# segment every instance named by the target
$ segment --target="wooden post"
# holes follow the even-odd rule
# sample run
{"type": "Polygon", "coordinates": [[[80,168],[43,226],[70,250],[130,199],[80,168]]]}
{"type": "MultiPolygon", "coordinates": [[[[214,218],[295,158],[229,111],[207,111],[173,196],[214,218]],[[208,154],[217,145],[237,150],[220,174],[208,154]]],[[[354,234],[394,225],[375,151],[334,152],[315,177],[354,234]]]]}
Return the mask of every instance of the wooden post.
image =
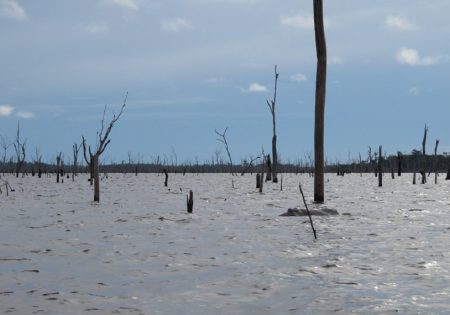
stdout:
{"type": "Polygon", "coordinates": [[[379,148],[378,165],[378,186],[381,187],[382,187],[382,176],[383,178],[382,169],[382,147],[380,144],[379,148]]]}
{"type": "Polygon", "coordinates": [[[315,118],[314,141],[314,158],[315,162],[314,191],[314,201],[318,203],[324,203],[324,123],[325,103],[326,87],[327,65],[327,52],[324,25],[323,16],[323,0],[313,0],[314,14],[314,21],[315,37],[317,60],[316,82],[315,105],[315,118]]]}
{"type": "Polygon", "coordinates": [[[187,211],[188,213],[192,213],[193,211],[193,192],[194,191],[190,190],[189,195],[187,197],[187,211]]]}

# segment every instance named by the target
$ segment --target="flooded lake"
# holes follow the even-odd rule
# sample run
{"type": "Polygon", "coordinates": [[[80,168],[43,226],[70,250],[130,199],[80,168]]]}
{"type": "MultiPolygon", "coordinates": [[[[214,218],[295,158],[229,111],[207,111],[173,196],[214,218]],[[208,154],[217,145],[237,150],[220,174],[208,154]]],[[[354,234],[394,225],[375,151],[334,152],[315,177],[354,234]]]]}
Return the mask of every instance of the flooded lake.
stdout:
{"type": "Polygon", "coordinates": [[[312,201],[313,179],[307,175],[283,174],[283,191],[278,184],[266,183],[262,194],[255,190],[255,176],[232,176],[228,174],[169,174],[169,187],[163,187],[164,177],[156,174],[111,174],[101,182],[101,204],[92,203],[93,193],[85,175],[58,185],[54,177],[6,178],[15,190],[6,197],[4,189],[0,197],[0,312],[15,314],[166,314],[174,315],[221,314],[448,314],[450,307],[450,184],[442,173],[436,186],[431,175],[426,185],[412,185],[412,173],[393,179],[386,175],[382,189],[373,174],[353,174],[342,177],[331,174],[325,176],[325,207],[338,210],[339,216],[312,217],[319,237],[314,240],[308,217],[279,217],[286,209],[302,205],[298,185],[301,181],[308,202],[312,201]],[[194,192],[194,214],[186,214],[186,196],[190,189],[194,192]]]}

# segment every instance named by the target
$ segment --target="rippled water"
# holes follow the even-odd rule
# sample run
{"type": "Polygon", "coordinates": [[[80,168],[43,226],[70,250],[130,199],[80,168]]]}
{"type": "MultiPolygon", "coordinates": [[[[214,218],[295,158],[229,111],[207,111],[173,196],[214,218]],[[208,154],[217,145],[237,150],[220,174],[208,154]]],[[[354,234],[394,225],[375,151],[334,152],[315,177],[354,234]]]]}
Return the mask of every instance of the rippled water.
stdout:
{"type": "Polygon", "coordinates": [[[338,210],[341,215],[333,217],[313,217],[319,239],[314,241],[308,219],[303,217],[279,217],[287,208],[301,205],[298,184],[300,180],[309,202],[312,195],[312,179],[306,175],[284,174],[282,192],[278,184],[266,183],[263,194],[256,192],[254,176],[208,175],[169,175],[169,190],[163,186],[164,177],[154,174],[126,175],[114,174],[102,180],[101,204],[91,204],[92,194],[86,177],[81,176],[74,182],[68,180],[63,184],[56,184],[54,178],[7,178],[16,190],[8,196],[0,194],[0,312],[18,314],[46,313],[51,314],[318,314],[326,313],[403,314],[448,314],[450,307],[450,257],[448,244],[450,233],[450,184],[440,175],[439,184],[412,185],[412,174],[407,174],[395,179],[385,178],[383,188],[377,188],[377,178],[370,174],[355,174],[338,177],[333,174],[326,175],[326,207],[338,210]],[[194,191],[194,214],[186,214],[186,195],[190,188],[194,191]]]}

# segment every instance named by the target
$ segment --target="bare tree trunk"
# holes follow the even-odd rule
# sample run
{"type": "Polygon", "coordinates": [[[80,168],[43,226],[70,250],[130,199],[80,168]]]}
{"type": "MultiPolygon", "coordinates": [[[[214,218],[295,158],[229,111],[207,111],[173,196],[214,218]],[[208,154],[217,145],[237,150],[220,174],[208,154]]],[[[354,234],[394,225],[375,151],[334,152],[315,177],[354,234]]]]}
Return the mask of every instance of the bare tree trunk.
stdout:
{"type": "Polygon", "coordinates": [[[402,172],[402,168],[403,156],[401,153],[402,152],[397,152],[398,168],[398,174],[396,175],[401,176],[402,172]]]}
{"type": "Polygon", "coordinates": [[[324,202],[324,119],[325,105],[326,85],[327,63],[327,52],[324,25],[323,16],[323,0],[313,0],[314,10],[314,15],[315,37],[317,57],[316,87],[315,104],[315,130],[314,134],[315,152],[314,200],[315,202],[322,203],[324,202]]]}
{"type": "Polygon", "coordinates": [[[99,179],[100,181],[99,174],[99,155],[95,154],[92,158],[92,161],[94,173],[94,200],[95,202],[99,202],[100,200],[100,184],[99,179]]]}
{"type": "Polygon", "coordinates": [[[429,128],[425,125],[423,141],[422,142],[422,171],[421,169],[422,178],[421,183],[424,184],[426,183],[426,141],[428,129],[429,128]]]}
{"type": "Polygon", "coordinates": [[[383,178],[382,169],[382,147],[380,144],[379,148],[378,165],[377,169],[378,171],[378,186],[381,187],[382,187],[382,176],[383,178]]]}
{"type": "MultiPolygon", "coordinates": [[[[278,183],[277,172],[278,165],[277,148],[276,123],[276,117],[275,113],[277,90],[277,85],[279,74],[277,71],[277,67],[275,64],[275,77],[274,96],[272,101],[271,102],[267,101],[267,103],[272,115],[273,134],[272,141],[272,167],[270,171],[271,172],[271,176],[273,183],[278,183]]],[[[269,181],[269,173],[267,177],[269,181]]]]}
{"type": "Polygon", "coordinates": [[[60,181],[60,171],[61,165],[60,167],[61,163],[61,153],[58,153],[56,158],[57,162],[56,169],[57,176],[56,181],[58,184],[60,181]]]}
{"type": "Polygon", "coordinates": [[[437,138],[435,145],[434,153],[435,157],[435,184],[439,183],[438,182],[438,158],[437,151],[439,143],[439,141],[437,138]]]}
{"type": "Polygon", "coordinates": [[[167,187],[168,185],[168,173],[166,169],[163,170],[165,177],[164,186],[167,187]]]}
{"type": "Polygon", "coordinates": [[[188,213],[192,213],[193,211],[193,191],[191,190],[190,189],[189,196],[187,196],[187,211],[188,213]]]}
{"type": "Polygon", "coordinates": [[[270,158],[270,154],[268,155],[267,156],[267,164],[266,162],[267,168],[266,181],[271,181],[272,179],[272,170],[273,172],[272,163],[270,158]]]}
{"type": "Polygon", "coordinates": [[[17,130],[16,141],[14,144],[14,148],[16,152],[17,159],[16,168],[15,173],[16,171],[16,178],[18,178],[23,165],[25,161],[26,154],[25,145],[26,141],[22,142],[21,143],[20,136],[20,125],[18,121],[17,130]]]}
{"type": "Polygon", "coordinates": [[[215,133],[222,138],[215,139],[224,144],[226,150],[230,163],[230,172],[234,177],[233,164],[231,156],[231,155],[226,137],[226,133],[228,129],[228,127],[226,127],[223,133],[219,133],[215,128],[215,133]]]}

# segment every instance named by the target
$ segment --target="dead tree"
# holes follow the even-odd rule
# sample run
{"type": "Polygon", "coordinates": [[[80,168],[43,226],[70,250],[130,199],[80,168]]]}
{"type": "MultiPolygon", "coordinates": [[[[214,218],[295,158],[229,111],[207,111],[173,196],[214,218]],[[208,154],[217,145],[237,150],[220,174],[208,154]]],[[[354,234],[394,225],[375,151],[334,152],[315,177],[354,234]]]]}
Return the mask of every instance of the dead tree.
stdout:
{"type": "Polygon", "coordinates": [[[402,172],[402,168],[403,156],[401,152],[399,151],[397,153],[398,171],[398,174],[396,175],[401,176],[402,172]]]}
{"type": "MultiPolygon", "coordinates": [[[[103,152],[104,152],[111,140],[109,139],[110,133],[114,125],[120,118],[126,105],[128,93],[127,93],[124,100],[120,110],[118,114],[114,114],[109,124],[105,130],[105,124],[106,106],[105,106],[102,117],[101,122],[101,127],[100,132],[97,133],[97,140],[96,145],[94,151],[91,150],[91,146],[88,147],[90,166],[93,172],[94,188],[94,201],[99,203],[100,199],[100,187],[99,164],[99,158],[103,152]]],[[[83,136],[83,153],[86,160],[86,142],[83,136]]]]}
{"type": "Polygon", "coordinates": [[[37,169],[38,173],[38,178],[41,178],[42,176],[42,154],[41,156],[40,151],[36,146],[35,151],[34,164],[37,169]]]}
{"type": "Polygon", "coordinates": [[[266,161],[266,157],[263,149],[262,154],[263,160],[261,166],[260,183],[259,188],[259,192],[261,193],[263,192],[264,180],[265,167],[266,161]]]}
{"type": "Polygon", "coordinates": [[[73,146],[73,160],[72,177],[73,182],[74,180],[74,179],[77,174],[77,173],[78,155],[81,148],[81,146],[77,144],[79,143],[74,143],[73,146]]]}
{"type": "Polygon", "coordinates": [[[258,156],[255,158],[250,157],[250,161],[245,169],[241,172],[241,176],[245,176],[243,175],[248,172],[253,166],[253,162],[254,162],[261,157],[258,156]]]}
{"type": "Polygon", "coordinates": [[[266,181],[271,181],[272,179],[273,165],[270,156],[270,154],[268,154],[266,158],[266,164],[267,168],[266,181]]]}
{"type": "Polygon", "coordinates": [[[382,176],[383,178],[382,169],[382,159],[383,161],[382,152],[382,147],[380,144],[379,148],[378,161],[377,169],[378,175],[378,186],[381,187],[382,187],[382,176]]]}
{"type": "Polygon", "coordinates": [[[20,138],[20,124],[18,121],[17,129],[16,140],[14,144],[14,147],[16,155],[16,168],[15,170],[17,179],[19,176],[19,174],[25,161],[26,155],[26,140],[22,142],[20,138]]]}
{"type": "Polygon", "coordinates": [[[94,181],[94,166],[91,155],[88,159],[87,155],[88,151],[86,145],[86,140],[83,135],[82,138],[83,155],[84,159],[88,168],[90,177],[89,178],[90,185],[92,186],[94,181]]]}
{"type": "MultiPolygon", "coordinates": [[[[273,99],[269,102],[267,99],[267,104],[272,115],[273,134],[272,141],[272,161],[271,176],[273,183],[277,183],[278,182],[277,173],[278,159],[277,152],[277,145],[276,124],[275,107],[276,107],[277,85],[279,74],[277,71],[277,67],[275,64],[275,76],[274,95],[273,99]]],[[[267,177],[269,181],[270,176],[268,172],[267,177]]]]}
{"type": "Polygon", "coordinates": [[[228,129],[228,127],[226,127],[223,133],[218,132],[215,128],[215,132],[220,138],[215,139],[218,140],[216,141],[223,143],[223,145],[224,145],[229,159],[230,167],[230,172],[233,176],[234,175],[233,168],[233,164],[231,156],[229,149],[228,143],[226,137],[226,133],[228,129]]]}
{"type": "Polygon", "coordinates": [[[425,124],[424,133],[422,144],[422,168],[421,172],[422,176],[421,183],[424,184],[426,183],[426,141],[428,130],[427,124],[426,126],[425,124]]]}
{"type": "Polygon", "coordinates": [[[435,167],[435,184],[437,184],[438,178],[438,158],[437,151],[439,143],[439,141],[440,140],[436,139],[434,152],[435,158],[434,169],[435,167]]]}
{"type": "Polygon", "coordinates": [[[316,86],[315,103],[315,127],[314,136],[315,156],[314,197],[314,201],[320,203],[324,203],[324,121],[325,105],[326,87],[327,65],[327,52],[324,25],[323,12],[323,0],[313,0],[314,14],[314,20],[315,38],[317,58],[316,86]]]}
{"type": "Polygon", "coordinates": [[[58,183],[60,182],[61,166],[61,158],[62,154],[61,152],[57,154],[56,158],[57,162],[56,169],[57,177],[56,182],[58,183]]]}
{"type": "Polygon", "coordinates": [[[11,144],[6,136],[0,136],[0,145],[2,149],[2,161],[3,173],[5,173],[6,169],[7,157],[8,149],[10,148],[11,144]]]}
{"type": "Polygon", "coordinates": [[[164,167],[163,171],[165,176],[164,186],[167,187],[168,185],[168,173],[166,169],[164,167]]]}

